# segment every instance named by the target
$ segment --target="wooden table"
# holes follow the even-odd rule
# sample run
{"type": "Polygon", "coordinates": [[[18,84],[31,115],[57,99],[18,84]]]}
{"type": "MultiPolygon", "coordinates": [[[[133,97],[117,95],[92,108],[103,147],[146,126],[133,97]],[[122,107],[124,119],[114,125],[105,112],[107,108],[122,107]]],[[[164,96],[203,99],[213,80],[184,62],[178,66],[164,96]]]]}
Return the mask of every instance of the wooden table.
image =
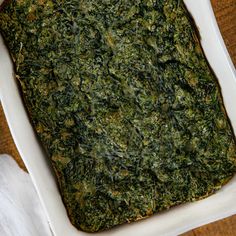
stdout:
{"type": "MultiPolygon", "coordinates": [[[[220,29],[234,64],[236,66],[236,0],[212,0],[212,3],[220,29]]],[[[236,214],[235,216],[198,228],[182,235],[186,236],[236,236],[236,214]]],[[[6,153],[12,155],[17,161],[21,168],[26,169],[15,146],[7,125],[3,112],[1,105],[0,108],[0,153],[6,153]]]]}

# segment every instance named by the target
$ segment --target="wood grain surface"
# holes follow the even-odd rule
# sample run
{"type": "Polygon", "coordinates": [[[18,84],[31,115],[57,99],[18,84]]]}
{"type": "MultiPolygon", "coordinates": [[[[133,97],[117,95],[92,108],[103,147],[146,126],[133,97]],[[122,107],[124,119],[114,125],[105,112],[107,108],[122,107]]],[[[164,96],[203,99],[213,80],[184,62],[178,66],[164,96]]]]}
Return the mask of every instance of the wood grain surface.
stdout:
{"type": "MultiPolygon", "coordinates": [[[[220,29],[229,52],[233,62],[236,66],[236,0],[212,0],[213,7],[220,29]]],[[[226,219],[195,229],[187,233],[183,234],[183,236],[236,236],[236,215],[226,219]]],[[[0,153],[6,153],[12,155],[15,159],[21,168],[26,169],[15,146],[8,127],[5,118],[3,111],[0,105],[0,153]]]]}

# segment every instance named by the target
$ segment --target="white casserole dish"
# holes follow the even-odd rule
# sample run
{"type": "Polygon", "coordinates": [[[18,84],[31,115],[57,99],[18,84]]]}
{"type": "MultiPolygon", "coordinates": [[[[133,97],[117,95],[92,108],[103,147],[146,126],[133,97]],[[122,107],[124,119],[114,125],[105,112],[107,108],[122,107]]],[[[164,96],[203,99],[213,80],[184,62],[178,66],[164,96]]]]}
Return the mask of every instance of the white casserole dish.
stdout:
{"type": "MultiPolygon", "coordinates": [[[[72,226],[67,216],[66,211],[60,196],[56,181],[49,163],[37,139],[30,123],[21,98],[14,76],[13,67],[8,53],[0,37],[0,97],[2,104],[13,138],[21,156],[32,178],[43,205],[53,232],[55,236],[84,236],[89,234],[79,231],[72,226]]],[[[236,213],[236,206],[235,202],[236,196],[236,177],[221,190],[209,198],[193,203],[186,204],[176,207],[147,219],[135,223],[122,225],[111,230],[100,233],[97,235],[110,236],[141,236],[176,235],[216,220],[232,215],[236,213]]],[[[231,120],[235,133],[236,131],[236,106],[234,102],[236,99],[236,73],[219,31],[211,6],[210,0],[184,0],[195,21],[199,29],[202,40],[202,46],[211,66],[218,78],[221,86],[226,109],[231,120]]]]}

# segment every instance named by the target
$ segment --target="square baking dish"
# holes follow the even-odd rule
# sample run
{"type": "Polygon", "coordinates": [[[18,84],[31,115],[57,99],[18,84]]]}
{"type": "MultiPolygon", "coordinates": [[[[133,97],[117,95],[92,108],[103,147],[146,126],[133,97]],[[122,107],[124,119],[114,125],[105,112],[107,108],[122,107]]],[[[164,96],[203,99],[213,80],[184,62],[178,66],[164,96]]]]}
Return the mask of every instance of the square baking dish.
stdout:
{"type": "MultiPolygon", "coordinates": [[[[31,125],[21,97],[17,83],[14,77],[13,67],[10,57],[1,37],[0,40],[0,98],[13,138],[21,156],[32,178],[47,216],[50,225],[55,236],[84,236],[89,234],[77,230],[70,222],[63,204],[52,169],[31,125]]],[[[95,235],[112,236],[139,236],[176,235],[185,232],[194,228],[231,215],[236,214],[236,176],[228,184],[215,194],[206,199],[193,203],[184,204],[179,206],[155,215],[147,219],[135,223],[122,225],[110,230],[95,234],[95,235]]],[[[185,0],[186,5],[193,17],[198,27],[201,37],[201,43],[207,58],[220,83],[226,109],[234,130],[236,133],[236,73],[218,28],[211,5],[210,0],[185,0]]]]}

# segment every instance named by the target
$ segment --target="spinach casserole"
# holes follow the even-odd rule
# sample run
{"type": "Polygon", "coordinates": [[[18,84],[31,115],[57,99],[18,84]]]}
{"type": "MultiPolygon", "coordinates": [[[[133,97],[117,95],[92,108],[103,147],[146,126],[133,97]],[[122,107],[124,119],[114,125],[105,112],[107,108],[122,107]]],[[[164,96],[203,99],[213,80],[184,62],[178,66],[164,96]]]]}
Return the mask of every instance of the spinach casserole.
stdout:
{"type": "Polygon", "coordinates": [[[11,54],[15,67],[15,71],[30,118],[52,164],[57,177],[62,197],[71,221],[78,229],[89,232],[104,230],[123,223],[136,221],[173,206],[207,197],[231,179],[236,171],[236,145],[233,132],[225,110],[217,80],[210,68],[200,45],[200,41],[195,25],[181,0],[11,0],[2,5],[0,15],[0,29],[11,54]]]}

